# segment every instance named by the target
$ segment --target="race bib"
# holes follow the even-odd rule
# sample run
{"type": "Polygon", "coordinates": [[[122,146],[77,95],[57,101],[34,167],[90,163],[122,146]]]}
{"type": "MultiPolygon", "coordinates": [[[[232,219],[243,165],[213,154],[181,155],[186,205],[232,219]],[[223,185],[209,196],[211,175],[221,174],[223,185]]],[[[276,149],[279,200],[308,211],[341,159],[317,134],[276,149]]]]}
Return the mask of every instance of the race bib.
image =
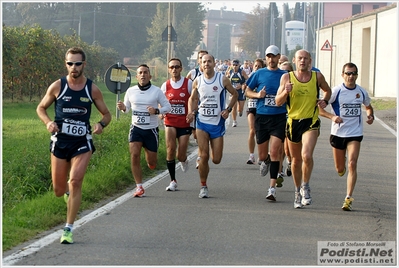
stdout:
{"type": "Polygon", "coordinates": [[[183,104],[172,104],[171,107],[172,107],[170,112],[169,112],[170,114],[181,115],[185,115],[186,113],[185,109],[185,105],[183,104]]]}
{"type": "Polygon", "coordinates": [[[276,106],[275,97],[275,95],[267,95],[266,94],[265,99],[264,105],[267,106],[276,106]]]}
{"type": "Polygon", "coordinates": [[[343,117],[359,117],[361,114],[361,104],[359,103],[357,104],[343,104],[341,109],[341,113],[343,117]]]}
{"type": "Polygon", "coordinates": [[[214,117],[218,116],[217,112],[218,108],[218,105],[216,104],[205,104],[203,105],[202,105],[200,110],[198,111],[200,112],[202,116],[207,117],[214,117]]]}
{"type": "Polygon", "coordinates": [[[86,125],[81,125],[69,123],[63,122],[62,125],[62,133],[73,136],[83,136],[87,134],[87,129],[86,125]]]}
{"type": "Polygon", "coordinates": [[[150,123],[150,113],[148,112],[143,112],[133,111],[133,116],[132,116],[134,124],[139,125],[149,125],[150,123]]]}
{"type": "Polygon", "coordinates": [[[256,108],[257,104],[257,99],[249,99],[247,103],[248,108],[256,108]]]}

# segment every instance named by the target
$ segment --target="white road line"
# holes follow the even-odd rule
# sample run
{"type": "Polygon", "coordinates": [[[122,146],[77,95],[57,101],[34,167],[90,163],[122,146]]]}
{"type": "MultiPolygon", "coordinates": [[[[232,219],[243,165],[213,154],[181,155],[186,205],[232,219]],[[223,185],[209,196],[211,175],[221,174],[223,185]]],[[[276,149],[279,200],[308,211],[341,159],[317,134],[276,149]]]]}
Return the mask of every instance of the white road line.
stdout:
{"type": "Polygon", "coordinates": [[[397,132],[384,123],[384,122],[375,116],[374,117],[376,121],[377,121],[384,127],[389,131],[396,137],[397,137],[397,132]]]}
{"type": "MultiPolygon", "coordinates": [[[[11,266],[20,260],[29,255],[52,243],[60,238],[64,230],[60,230],[46,236],[14,253],[4,258],[2,266],[11,266]]],[[[120,205],[133,197],[134,189],[133,189],[122,196],[85,216],[78,220],[74,224],[74,230],[80,227],[94,219],[107,213],[119,205],[120,205]]],[[[147,189],[147,188],[161,180],[169,174],[168,170],[165,171],[153,178],[143,183],[143,187],[147,189]]],[[[188,156],[189,161],[197,157],[198,149],[197,149],[188,156]]],[[[176,165],[176,169],[180,168],[180,164],[176,165]]]]}

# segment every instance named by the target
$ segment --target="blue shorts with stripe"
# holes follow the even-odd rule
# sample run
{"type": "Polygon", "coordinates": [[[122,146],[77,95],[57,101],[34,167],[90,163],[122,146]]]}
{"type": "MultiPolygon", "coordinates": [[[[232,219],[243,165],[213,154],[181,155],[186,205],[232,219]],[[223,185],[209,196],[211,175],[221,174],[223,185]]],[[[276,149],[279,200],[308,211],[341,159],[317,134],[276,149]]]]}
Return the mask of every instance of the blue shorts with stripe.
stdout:
{"type": "Polygon", "coordinates": [[[214,125],[203,123],[198,120],[197,120],[196,124],[196,128],[205,132],[209,134],[210,139],[213,139],[224,136],[225,132],[225,119],[221,118],[219,123],[218,125],[214,125]]]}

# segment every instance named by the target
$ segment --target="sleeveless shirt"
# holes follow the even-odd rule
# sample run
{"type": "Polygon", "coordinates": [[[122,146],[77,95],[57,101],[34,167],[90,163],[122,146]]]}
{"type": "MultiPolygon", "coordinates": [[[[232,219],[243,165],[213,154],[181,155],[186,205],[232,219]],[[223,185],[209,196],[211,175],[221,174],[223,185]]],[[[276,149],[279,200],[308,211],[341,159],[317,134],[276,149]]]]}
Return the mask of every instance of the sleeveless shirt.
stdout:
{"type": "Polygon", "coordinates": [[[290,81],[293,85],[292,90],[289,94],[287,101],[287,106],[288,117],[292,119],[297,120],[308,118],[312,118],[314,119],[318,117],[319,111],[317,103],[319,96],[319,88],[317,84],[317,76],[316,72],[312,71],[310,80],[307,82],[300,82],[296,77],[294,72],[289,72],[290,81]]]}
{"type": "Polygon", "coordinates": [[[212,79],[206,79],[204,75],[197,78],[198,83],[199,103],[199,107],[197,120],[201,121],[203,123],[214,125],[218,125],[220,121],[221,117],[221,113],[222,109],[225,109],[226,95],[226,90],[223,85],[223,74],[216,72],[212,79]]]}
{"type": "Polygon", "coordinates": [[[61,92],[55,101],[55,121],[57,124],[60,131],[54,135],[59,140],[80,140],[91,139],[91,128],[90,124],[91,106],[93,102],[92,95],[92,81],[88,78],[83,89],[79,90],[72,90],[68,85],[66,77],[61,77],[61,92]]]}
{"type": "Polygon", "coordinates": [[[165,125],[181,128],[186,128],[190,127],[190,123],[186,123],[186,117],[188,109],[188,100],[190,96],[188,87],[188,83],[189,79],[182,77],[184,80],[180,88],[173,88],[171,84],[170,79],[166,81],[166,89],[165,94],[167,98],[171,105],[171,111],[165,115],[164,122],[165,125]]]}

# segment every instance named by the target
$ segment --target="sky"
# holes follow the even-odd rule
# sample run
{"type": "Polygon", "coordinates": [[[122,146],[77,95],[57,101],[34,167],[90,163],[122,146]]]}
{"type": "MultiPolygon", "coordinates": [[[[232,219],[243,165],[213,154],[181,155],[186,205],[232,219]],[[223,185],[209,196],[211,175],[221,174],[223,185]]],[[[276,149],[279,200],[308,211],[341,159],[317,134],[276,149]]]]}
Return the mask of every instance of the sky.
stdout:
{"type": "MultiPolygon", "coordinates": [[[[225,6],[226,7],[226,11],[231,11],[234,7],[234,11],[239,11],[247,13],[250,13],[258,4],[258,3],[263,7],[269,7],[269,2],[261,1],[247,1],[243,0],[237,1],[221,1],[217,0],[219,1],[211,1],[207,2],[203,1],[204,6],[207,8],[209,7],[210,10],[220,10],[220,8],[225,6]]],[[[280,1],[276,1],[279,11],[284,2],[280,1]]],[[[288,3],[290,8],[294,7],[296,2],[286,2],[284,3],[288,3]]]]}

